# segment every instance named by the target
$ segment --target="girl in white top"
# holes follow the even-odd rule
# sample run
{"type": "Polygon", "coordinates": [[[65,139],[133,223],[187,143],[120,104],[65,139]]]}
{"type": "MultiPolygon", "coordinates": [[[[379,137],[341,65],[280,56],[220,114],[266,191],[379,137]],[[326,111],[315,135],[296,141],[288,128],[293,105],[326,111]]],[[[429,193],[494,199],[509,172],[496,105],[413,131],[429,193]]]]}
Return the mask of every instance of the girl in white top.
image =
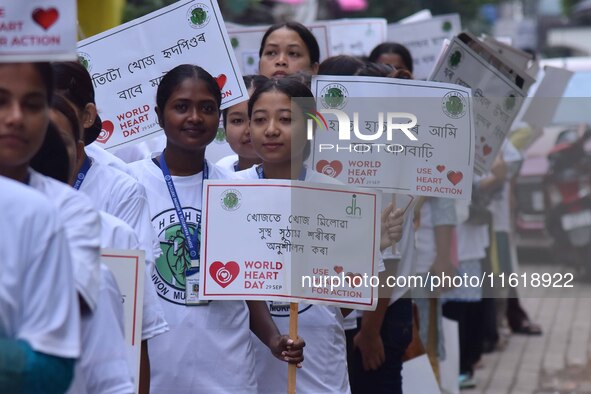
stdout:
{"type": "Polygon", "coordinates": [[[167,140],[166,150],[153,158],[133,163],[130,166],[147,191],[153,225],[158,234],[163,253],[157,260],[152,278],[161,300],[170,331],[151,340],[149,344],[151,367],[151,388],[153,393],[228,393],[253,393],[257,391],[250,329],[271,349],[275,356],[293,363],[301,363],[303,340],[293,341],[279,333],[264,303],[237,301],[214,301],[198,305],[186,304],[186,274],[188,269],[198,266],[198,259],[203,180],[228,176],[224,171],[204,159],[206,146],[214,139],[217,131],[221,93],[214,78],[199,66],[181,65],[169,71],[160,82],[157,93],[157,114],[160,126],[164,129],[167,140]]]}
{"type": "MultiPolygon", "coordinates": [[[[298,179],[311,182],[339,184],[335,179],[320,173],[306,169],[302,164],[309,153],[310,145],[306,138],[306,121],[305,112],[314,112],[313,95],[307,87],[295,79],[288,78],[267,81],[257,88],[248,103],[248,113],[250,120],[250,136],[254,150],[262,160],[262,164],[254,166],[247,170],[236,173],[237,177],[245,179],[298,179]],[[310,99],[308,104],[311,108],[303,108],[291,101],[292,97],[306,97],[310,99]],[[301,110],[292,112],[294,106],[301,110]]],[[[296,383],[298,392],[323,393],[346,393],[350,391],[347,367],[345,334],[343,324],[343,315],[338,307],[319,305],[308,305],[300,303],[299,310],[298,329],[307,340],[309,347],[306,353],[306,366],[299,372],[296,383]]],[[[258,385],[261,392],[268,393],[277,393],[284,392],[287,385],[287,370],[279,363],[275,361],[259,343],[256,347],[258,385]]],[[[268,306],[277,325],[286,331],[289,326],[289,313],[285,311],[285,304],[271,302],[268,306]]],[[[383,262],[380,262],[379,270],[383,272],[383,262]]]]}
{"type": "MultiPolygon", "coordinates": [[[[77,371],[82,376],[77,376],[69,392],[74,393],[89,393],[128,392],[132,391],[130,370],[125,364],[127,359],[123,333],[118,327],[123,325],[123,320],[119,321],[119,316],[122,312],[119,291],[110,272],[103,265],[101,272],[101,303],[93,315],[83,319],[83,333],[85,346],[81,359],[77,365],[77,371]]],[[[54,94],[50,116],[57,129],[68,153],[68,161],[71,171],[60,178],[68,179],[72,183],[76,182],[78,153],[83,144],[81,140],[80,128],[74,107],[61,94],[54,94]]],[[[139,387],[149,389],[149,366],[147,350],[147,340],[168,330],[162,309],[157,299],[155,290],[150,281],[152,263],[149,256],[146,260],[142,330],[142,370],[143,384],[139,387]]],[[[101,211],[101,247],[116,249],[142,249],[134,230],[117,218],[101,211]]],[[[56,162],[60,157],[53,157],[51,162],[56,162]]]]}
{"type": "MultiPolygon", "coordinates": [[[[251,142],[249,126],[248,107],[248,102],[244,101],[228,108],[223,111],[223,123],[226,135],[226,139],[231,148],[236,154],[227,156],[221,159],[215,164],[230,171],[239,171],[247,169],[261,162],[261,160],[254,150],[251,142]]],[[[267,80],[267,77],[256,75],[248,75],[243,77],[249,95],[253,94],[254,90],[267,80]]]]}
{"type": "MultiPolygon", "coordinates": [[[[80,354],[80,322],[78,301],[74,288],[69,250],[63,228],[53,205],[37,191],[0,175],[0,234],[0,336],[0,393],[29,392],[63,393],[70,383],[75,358],[80,354]]],[[[11,139],[16,143],[14,135],[19,131],[7,124],[6,109],[15,106],[7,105],[5,86],[0,86],[0,174],[5,175],[10,170],[4,148],[11,139]]],[[[3,73],[0,65],[0,81],[3,73]]]]}
{"type": "Polygon", "coordinates": [[[4,168],[4,175],[15,180],[28,184],[50,198],[56,208],[63,224],[68,241],[73,265],[76,288],[82,299],[85,311],[87,306],[91,311],[96,308],[100,279],[99,250],[100,220],[97,212],[91,208],[90,201],[66,185],[37,173],[29,168],[30,163],[43,144],[49,124],[49,104],[53,92],[52,85],[51,69],[48,63],[26,63],[22,64],[5,64],[0,66],[0,91],[2,95],[2,107],[7,111],[2,121],[5,125],[6,134],[0,140],[0,166],[4,168]]]}

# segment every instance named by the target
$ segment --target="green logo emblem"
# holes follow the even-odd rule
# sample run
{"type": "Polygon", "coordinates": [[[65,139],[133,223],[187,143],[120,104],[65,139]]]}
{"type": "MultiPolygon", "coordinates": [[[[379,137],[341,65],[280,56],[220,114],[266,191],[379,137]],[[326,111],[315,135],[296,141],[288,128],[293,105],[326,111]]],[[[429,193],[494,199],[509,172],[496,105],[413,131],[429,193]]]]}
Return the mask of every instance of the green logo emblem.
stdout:
{"type": "Polygon", "coordinates": [[[347,89],[343,85],[339,84],[328,84],[321,92],[321,98],[325,108],[337,109],[341,109],[345,106],[348,93],[347,89]]]}
{"type": "Polygon", "coordinates": [[[89,71],[92,69],[90,56],[86,53],[81,52],[79,53],[78,54],[78,62],[82,65],[83,65],[86,70],[89,71]]]}
{"type": "Polygon", "coordinates": [[[251,66],[255,63],[255,59],[251,56],[250,55],[247,59],[247,63],[250,67],[251,66]]]}
{"type": "Polygon", "coordinates": [[[218,143],[223,143],[226,141],[226,137],[224,128],[220,128],[222,127],[218,128],[216,133],[215,140],[218,143]]]}
{"type": "Polygon", "coordinates": [[[444,21],[442,24],[442,31],[446,32],[450,32],[451,31],[453,26],[451,22],[449,21],[444,21]]]}
{"type": "Polygon", "coordinates": [[[458,92],[449,92],[444,96],[443,101],[442,110],[448,117],[456,119],[464,116],[466,112],[466,101],[464,97],[458,92]]]}
{"type": "Polygon", "coordinates": [[[231,40],[231,44],[233,48],[237,48],[239,46],[239,42],[238,38],[234,37],[232,37],[231,40]]]}
{"type": "Polygon", "coordinates": [[[459,50],[455,50],[450,56],[448,60],[448,65],[453,69],[457,68],[461,61],[463,56],[462,52],[459,50]]]}
{"type": "Polygon", "coordinates": [[[235,211],[240,207],[242,198],[241,194],[238,190],[234,189],[228,189],[222,193],[221,202],[221,207],[227,211],[235,211]]]}
{"type": "Polygon", "coordinates": [[[504,106],[507,111],[512,111],[514,108],[516,104],[516,98],[515,94],[512,93],[505,99],[504,106]]]}
{"type": "Polygon", "coordinates": [[[200,3],[195,5],[188,10],[187,16],[190,26],[194,28],[201,28],[208,24],[210,17],[210,13],[209,8],[204,4],[200,3]]]}
{"type": "MultiPolygon", "coordinates": [[[[151,275],[153,283],[159,296],[170,302],[182,305],[185,305],[185,290],[186,284],[185,275],[185,271],[191,267],[191,260],[189,247],[175,213],[174,209],[170,209],[159,214],[151,221],[159,233],[160,247],[163,254],[155,261],[155,272],[151,275]]],[[[183,210],[187,223],[191,237],[193,238],[197,227],[196,224],[201,213],[193,208],[184,208],[183,210]]],[[[198,238],[201,239],[201,234],[198,234],[198,238]]]]}

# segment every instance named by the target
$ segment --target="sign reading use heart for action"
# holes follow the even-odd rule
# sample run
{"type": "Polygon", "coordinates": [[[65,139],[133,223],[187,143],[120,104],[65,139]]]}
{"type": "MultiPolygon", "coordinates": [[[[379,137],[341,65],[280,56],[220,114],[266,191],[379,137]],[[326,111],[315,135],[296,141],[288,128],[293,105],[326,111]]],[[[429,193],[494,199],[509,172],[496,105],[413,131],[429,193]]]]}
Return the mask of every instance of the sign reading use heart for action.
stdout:
{"type": "Polygon", "coordinates": [[[449,84],[370,77],[316,76],[312,80],[312,90],[316,98],[317,114],[308,114],[308,131],[312,136],[312,151],[309,158],[309,166],[321,173],[334,178],[346,184],[389,191],[393,193],[462,199],[470,199],[472,187],[472,172],[474,153],[474,135],[470,91],[462,87],[449,84]]]}
{"type": "Polygon", "coordinates": [[[222,17],[216,1],[210,0],[189,0],[178,2],[135,20],[80,42],[78,46],[79,61],[89,70],[95,88],[97,105],[103,122],[102,132],[96,141],[105,149],[112,150],[160,135],[162,131],[156,119],[155,106],[156,91],[164,75],[171,69],[181,64],[198,64],[214,77],[222,93],[222,109],[248,99],[248,95],[228,37],[222,17]]]}
{"type": "Polygon", "coordinates": [[[0,62],[56,61],[76,60],[76,36],[77,32],[76,11],[76,0],[3,0],[0,6],[0,62]]]}
{"type": "MultiPolygon", "coordinates": [[[[274,180],[236,181],[219,181],[207,180],[204,191],[204,208],[199,297],[203,299],[237,299],[321,303],[358,309],[374,309],[377,295],[368,278],[377,274],[378,248],[381,196],[379,192],[346,186],[274,180]],[[233,247],[227,248],[228,239],[232,239],[233,247]]],[[[318,174],[318,179],[331,180],[318,174]]]]}

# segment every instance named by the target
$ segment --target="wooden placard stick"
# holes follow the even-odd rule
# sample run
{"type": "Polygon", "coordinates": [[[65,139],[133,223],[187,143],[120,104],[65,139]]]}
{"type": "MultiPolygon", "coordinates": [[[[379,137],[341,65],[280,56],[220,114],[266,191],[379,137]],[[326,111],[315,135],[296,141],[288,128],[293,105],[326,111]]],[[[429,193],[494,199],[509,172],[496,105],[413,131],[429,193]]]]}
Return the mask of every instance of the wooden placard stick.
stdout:
{"type": "MultiPolygon", "coordinates": [[[[290,338],[294,341],[296,341],[298,336],[298,322],[299,310],[298,303],[292,302],[290,304],[290,311],[289,332],[290,338]]],[[[296,394],[296,374],[297,368],[296,364],[288,363],[288,394],[296,394]]]]}

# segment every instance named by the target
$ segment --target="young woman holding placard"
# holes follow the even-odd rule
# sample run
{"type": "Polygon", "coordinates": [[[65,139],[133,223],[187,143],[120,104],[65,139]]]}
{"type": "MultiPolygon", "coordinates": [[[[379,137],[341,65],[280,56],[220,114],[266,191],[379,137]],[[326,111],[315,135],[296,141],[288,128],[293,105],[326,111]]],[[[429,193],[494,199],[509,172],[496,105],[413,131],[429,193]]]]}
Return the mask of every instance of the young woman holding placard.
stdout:
{"type": "MultiPolygon", "coordinates": [[[[268,81],[255,91],[248,103],[248,112],[250,119],[250,133],[253,146],[263,163],[246,170],[236,173],[237,177],[245,179],[291,179],[318,183],[339,184],[334,178],[308,169],[303,164],[310,152],[310,146],[306,133],[306,112],[315,112],[315,105],[313,95],[307,87],[296,79],[287,77],[268,81]],[[292,103],[294,97],[310,98],[308,102],[292,103]]],[[[306,367],[299,372],[296,383],[298,392],[324,392],[345,393],[350,391],[347,369],[345,332],[343,326],[343,315],[340,308],[320,305],[311,305],[300,303],[297,310],[299,332],[308,340],[309,347],[306,353],[306,367]]],[[[286,369],[270,357],[260,345],[256,347],[258,384],[261,391],[272,393],[285,391],[288,382],[286,369]]],[[[289,313],[281,312],[283,305],[273,302],[268,305],[279,328],[289,328],[289,313]]],[[[398,238],[399,222],[395,219],[388,226],[392,231],[393,237],[398,238]]]]}
{"type": "Polygon", "coordinates": [[[171,331],[150,341],[151,385],[153,392],[191,393],[195,392],[220,393],[253,393],[257,391],[250,329],[260,338],[277,358],[298,365],[303,359],[302,354],[303,340],[293,340],[279,334],[264,303],[255,301],[219,301],[205,302],[199,299],[190,286],[199,263],[199,251],[203,180],[226,178],[228,173],[205,159],[205,149],[216,135],[220,111],[221,93],[215,79],[206,71],[198,66],[180,65],[169,71],[163,78],[158,88],[156,113],[167,138],[166,149],[153,158],[133,163],[131,167],[141,183],[146,187],[153,225],[159,236],[163,254],[157,261],[153,277],[171,331]]]}

